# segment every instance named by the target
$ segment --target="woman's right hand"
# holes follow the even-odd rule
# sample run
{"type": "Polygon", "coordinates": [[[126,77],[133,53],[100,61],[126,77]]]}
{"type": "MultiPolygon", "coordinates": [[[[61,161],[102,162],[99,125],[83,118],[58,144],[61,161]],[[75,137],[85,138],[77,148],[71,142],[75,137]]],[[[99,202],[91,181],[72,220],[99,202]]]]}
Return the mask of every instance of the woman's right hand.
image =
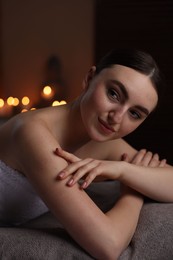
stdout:
{"type": "Polygon", "coordinates": [[[60,147],[59,147],[57,148],[56,148],[54,152],[55,154],[56,155],[61,157],[67,161],[69,163],[73,163],[81,160],[81,159],[73,154],[68,152],[64,150],[60,147]]]}

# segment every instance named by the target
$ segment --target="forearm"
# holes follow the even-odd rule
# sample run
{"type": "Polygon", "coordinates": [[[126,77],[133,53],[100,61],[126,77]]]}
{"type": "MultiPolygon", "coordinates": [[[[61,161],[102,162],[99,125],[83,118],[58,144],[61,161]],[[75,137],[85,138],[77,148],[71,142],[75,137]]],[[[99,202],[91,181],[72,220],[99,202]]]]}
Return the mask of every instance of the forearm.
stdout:
{"type": "Polygon", "coordinates": [[[97,259],[118,259],[119,256],[128,245],[135,231],[137,225],[140,212],[141,208],[143,204],[143,200],[142,196],[128,188],[128,191],[122,194],[118,201],[116,203],[114,207],[105,214],[91,201],[84,191],[76,189],[76,185],[72,188],[67,188],[71,194],[70,196],[71,204],[67,203],[62,207],[63,214],[58,214],[64,225],[73,238],[93,256],[97,259]],[[77,217],[80,211],[80,218],[77,217]]]}
{"type": "Polygon", "coordinates": [[[108,212],[106,214],[110,219],[112,223],[112,229],[116,231],[118,239],[119,256],[121,254],[123,250],[127,247],[131,240],[135,232],[139,217],[141,209],[143,205],[143,196],[141,195],[137,192],[128,187],[125,187],[125,191],[117,202],[115,206],[108,212]]]}
{"type": "Polygon", "coordinates": [[[100,260],[103,259],[117,259],[118,257],[127,246],[130,241],[135,229],[142,204],[141,198],[137,198],[130,194],[124,194],[110,211],[104,214],[86,194],[85,191],[81,190],[77,184],[71,188],[64,185],[66,181],[62,181],[54,184],[49,195],[43,195],[44,200],[52,211],[72,237],[87,251],[95,258],[100,260]]]}
{"type": "Polygon", "coordinates": [[[173,202],[173,167],[162,167],[164,168],[156,167],[157,168],[150,167],[136,166],[138,165],[131,164],[124,162],[123,165],[122,173],[120,179],[121,182],[135,190],[152,199],[163,202],[173,202]]]}

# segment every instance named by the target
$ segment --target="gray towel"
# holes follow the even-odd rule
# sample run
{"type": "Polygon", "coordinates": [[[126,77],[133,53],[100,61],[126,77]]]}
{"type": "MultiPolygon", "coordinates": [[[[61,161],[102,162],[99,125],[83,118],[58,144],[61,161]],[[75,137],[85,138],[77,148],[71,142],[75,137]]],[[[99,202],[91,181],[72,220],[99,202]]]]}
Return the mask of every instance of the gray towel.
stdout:
{"type": "Polygon", "coordinates": [[[35,218],[39,216],[48,211],[48,209],[44,203],[36,193],[26,177],[22,174],[8,166],[4,162],[0,161],[0,226],[18,225],[27,221],[35,218]]]}

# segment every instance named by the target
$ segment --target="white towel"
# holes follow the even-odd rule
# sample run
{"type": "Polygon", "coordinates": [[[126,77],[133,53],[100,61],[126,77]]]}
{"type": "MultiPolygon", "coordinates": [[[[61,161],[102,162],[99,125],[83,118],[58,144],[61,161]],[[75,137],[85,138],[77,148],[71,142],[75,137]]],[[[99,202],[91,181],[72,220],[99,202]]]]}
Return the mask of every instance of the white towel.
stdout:
{"type": "Polygon", "coordinates": [[[37,194],[32,186],[28,180],[24,175],[8,166],[0,160],[0,226],[5,226],[18,225],[24,223],[41,215],[48,211],[49,211],[47,207],[41,199],[37,194]]]}

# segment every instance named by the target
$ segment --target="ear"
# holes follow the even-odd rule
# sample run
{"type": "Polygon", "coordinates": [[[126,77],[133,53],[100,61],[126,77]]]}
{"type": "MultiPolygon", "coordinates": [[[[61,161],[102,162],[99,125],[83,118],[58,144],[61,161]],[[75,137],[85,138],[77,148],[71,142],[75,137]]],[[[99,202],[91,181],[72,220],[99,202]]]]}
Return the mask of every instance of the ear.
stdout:
{"type": "Polygon", "coordinates": [[[83,81],[83,89],[86,90],[87,90],[91,81],[95,75],[96,69],[95,65],[94,67],[93,65],[86,75],[83,81]]]}

